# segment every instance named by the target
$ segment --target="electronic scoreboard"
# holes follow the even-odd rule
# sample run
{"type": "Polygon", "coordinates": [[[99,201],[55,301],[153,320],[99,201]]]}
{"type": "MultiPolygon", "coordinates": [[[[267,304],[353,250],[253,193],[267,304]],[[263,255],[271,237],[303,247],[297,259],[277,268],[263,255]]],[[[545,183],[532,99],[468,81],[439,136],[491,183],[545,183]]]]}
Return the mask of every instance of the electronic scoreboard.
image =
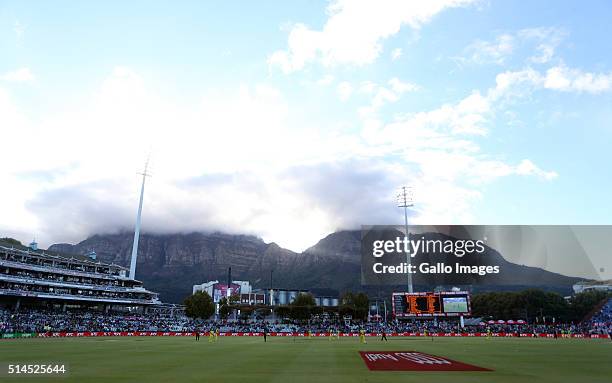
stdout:
{"type": "Polygon", "coordinates": [[[433,292],[403,293],[395,292],[392,296],[392,307],[394,315],[398,318],[417,317],[430,317],[467,316],[471,314],[470,299],[468,292],[461,291],[457,292],[433,292]]]}

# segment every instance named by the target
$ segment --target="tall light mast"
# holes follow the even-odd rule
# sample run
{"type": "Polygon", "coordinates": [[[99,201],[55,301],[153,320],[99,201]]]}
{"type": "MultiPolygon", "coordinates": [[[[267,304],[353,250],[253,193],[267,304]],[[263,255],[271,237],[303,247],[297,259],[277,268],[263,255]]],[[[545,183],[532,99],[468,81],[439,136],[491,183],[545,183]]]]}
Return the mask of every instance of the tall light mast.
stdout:
{"type": "MultiPolygon", "coordinates": [[[[412,187],[402,186],[397,197],[398,207],[402,207],[404,209],[404,213],[405,223],[404,221],[405,237],[406,241],[410,240],[409,239],[408,224],[408,213],[407,215],[408,207],[414,206],[414,195],[412,187]]],[[[408,272],[408,292],[413,293],[412,273],[408,272]]],[[[409,250],[408,246],[406,253],[406,260],[408,269],[410,269],[411,263],[411,259],[409,250]]]]}
{"type": "Polygon", "coordinates": [[[148,167],[149,159],[147,159],[143,173],[137,173],[142,175],[142,182],[140,196],[139,204],[136,221],[135,228],[133,244],[131,256],[130,268],[129,279],[135,279],[136,266],[137,260],[137,255],[141,223],[141,218],[142,212],[145,183],[146,177],[151,176],[147,173],[148,167]]]}

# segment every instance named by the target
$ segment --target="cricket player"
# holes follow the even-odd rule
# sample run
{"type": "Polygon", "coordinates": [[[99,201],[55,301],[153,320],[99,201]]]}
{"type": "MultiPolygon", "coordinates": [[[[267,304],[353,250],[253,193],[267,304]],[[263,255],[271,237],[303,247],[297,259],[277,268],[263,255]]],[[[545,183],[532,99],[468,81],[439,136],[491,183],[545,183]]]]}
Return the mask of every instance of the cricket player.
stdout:
{"type": "Polygon", "coordinates": [[[383,341],[383,340],[388,342],[388,340],[386,336],[386,332],[384,328],[382,330],[382,335],[380,340],[383,341]]]}
{"type": "Polygon", "coordinates": [[[365,336],[365,331],[364,329],[360,329],[359,334],[360,339],[360,343],[365,344],[367,344],[365,336]]]}
{"type": "Polygon", "coordinates": [[[215,337],[214,333],[215,335],[214,329],[211,328],[209,331],[209,336],[208,341],[209,343],[213,343],[215,341],[215,337]]]}

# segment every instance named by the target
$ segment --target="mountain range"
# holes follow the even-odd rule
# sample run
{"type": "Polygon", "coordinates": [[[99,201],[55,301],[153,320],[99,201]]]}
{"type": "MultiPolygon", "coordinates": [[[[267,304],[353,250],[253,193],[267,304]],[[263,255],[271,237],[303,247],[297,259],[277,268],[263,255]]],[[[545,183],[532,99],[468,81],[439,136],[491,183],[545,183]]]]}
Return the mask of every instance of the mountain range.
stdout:
{"type": "MultiPolygon", "coordinates": [[[[338,231],[327,236],[303,252],[297,253],[283,248],[274,243],[267,243],[254,236],[216,233],[158,234],[144,233],[140,236],[136,278],[143,281],[146,288],[158,292],[163,302],[179,303],[192,292],[192,286],[211,280],[227,281],[228,266],[232,268],[232,280],[248,280],[255,288],[268,288],[307,289],[318,295],[337,295],[345,291],[364,291],[371,295],[387,296],[393,290],[402,289],[401,285],[395,286],[361,286],[361,231],[338,231]]],[[[537,268],[509,263],[495,250],[488,248],[493,254],[492,263],[502,265],[506,272],[496,281],[488,280],[488,286],[472,286],[473,291],[488,289],[507,289],[511,283],[514,289],[521,287],[541,287],[563,293],[569,293],[572,285],[582,279],[565,276],[537,268]]],[[[83,255],[95,250],[99,260],[129,267],[133,238],[133,233],[125,232],[117,234],[104,234],[94,235],[76,244],[61,243],[50,246],[49,250],[62,253],[83,255]]],[[[428,289],[434,288],[436,281],[415,279],[415,284],[428,289]]]]}

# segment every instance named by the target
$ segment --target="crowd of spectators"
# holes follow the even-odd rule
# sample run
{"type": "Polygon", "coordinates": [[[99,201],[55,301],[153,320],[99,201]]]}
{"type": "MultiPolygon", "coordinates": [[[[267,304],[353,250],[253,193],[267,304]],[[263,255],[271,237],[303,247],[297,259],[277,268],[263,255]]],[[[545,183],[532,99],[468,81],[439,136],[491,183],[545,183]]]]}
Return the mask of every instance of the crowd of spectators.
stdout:
{"type": "Polygon", "coordinates": [[[42,280],[63,283],[80,284],[89,285],[108,286],[114,288],[118,288],[120,285],[120,280],[116,279],[95,278],[80,276],[67,275],[35,271],[6,269],[6,271],[2,274],[13,277],[23,279],[30,282],[42,280]]]}
{"type": "Polygon", "coordinates": [[[112,312],[108,313],[79,310],[62,312],[38,309],[22,309],[18,311],[0,310],[0,333],[67,332],[120,332],[124,331],[131,332],[159,331],[164,332],[186,332],[197,331],[206,332],[213,329],[223,332],[271,332],[326,333],[330,331],[336,331],[344,333],[356,333],[363,329],[368,333],[393,332],[432,333],[472,333],[491,332],[539,334],[610,334],[612,330],[612,299],[604,308],[589,321],[579,324],[552,323],[498,324],[488,324],[483,322],[473,325],[462,327],[457,320],[431,320],[376,322],[362,322],[350,320],[331,320],[327,318],[315,318],[307,324],[278,319],[224,321],[193,319],[183,316],[169,316],[157,314],[143,314],[112,312]]]}
{"type": "Polygon", "coordinates": [[[140,331],[187,331],[190,320],[183,317],[164,317],[156,315],[145,315],[125,313],[106,313],[94,311],[86,311],[82,310],[61,312],[46,310],[23,309],[16,312],[4,310],[0,310],[0,333],[36,332],[82,332],[86,331],[99,332],[140,331]]]}
{"type": "Polygon", "coordinates": [[[100,298],[121,299],[128,299],[134,301],[143,300],[141,301],[146,302],[150,300],[150,294],[146,293],[135,292],[131,290],[115,288],[111,289],[97,290],[83,289],[71,287],[58,287],[43,285],[21,283],[17,283],[0,281],[0,289],[5,290],[22,292],[26,293],[27,292],[51,295],[71,295],[100,298]]]}
{"type": "Polygon", "coordinates": [[[612,298],[610,298],[596,314],[591,318],[590,322],[597,326],[600,325],[604,326],[612,321],[612,298]]]}
{"type": "Polygon", "coordinates": [[[89,261],[76,261],[72,259],[36,253],[31,253],[28,251],[8,249],[7,247],[0,245],[3,248],[8,251],[4,252],[0,252],[0,260],[3,260],[17,263],[21,263],[48,268],[54,268],[69,271],[113,275],[119,275],[120,269],[119,267],[100,266],[89,261]]]}

